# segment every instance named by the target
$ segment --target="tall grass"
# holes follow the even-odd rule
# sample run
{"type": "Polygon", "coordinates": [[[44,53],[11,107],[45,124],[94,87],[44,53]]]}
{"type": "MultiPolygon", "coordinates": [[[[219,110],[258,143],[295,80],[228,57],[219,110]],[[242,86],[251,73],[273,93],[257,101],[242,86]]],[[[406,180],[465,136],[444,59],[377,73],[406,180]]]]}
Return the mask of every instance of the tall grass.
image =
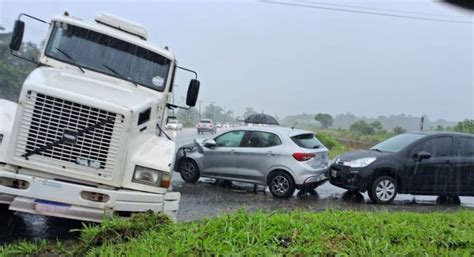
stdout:
{"type": "Polygon", "coordinates": [[[240,210],[235,213],[193,222],[175,224],[149,214],[145,214],[136,219],[115,221],[98,226],[84,228],[80,241],[67,247],[60,246],[56,243],[47,244],[43,241],[36,243],[20,243],[0,248],[5,256],[11,254],[26,255],[34,253],[58,253],[70,256],[86,255],[93,256],[210,256],[218,255],[231,256],[312,256],[316,255],[347,256],[472,256],[474,252],[474,211],[461,211],[453,213],[368,212],[329,210],[317,213],[299,211],[287,212],[262,212],[250,213],[240,210]],[[128,230],[139,229],[134,232],[128,230]]]}

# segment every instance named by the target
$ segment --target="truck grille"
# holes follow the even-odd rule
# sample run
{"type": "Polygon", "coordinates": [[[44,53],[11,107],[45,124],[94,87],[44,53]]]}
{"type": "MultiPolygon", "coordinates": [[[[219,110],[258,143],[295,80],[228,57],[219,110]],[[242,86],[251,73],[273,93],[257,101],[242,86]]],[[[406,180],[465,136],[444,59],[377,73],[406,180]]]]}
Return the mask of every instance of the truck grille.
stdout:
{"type": "Polygon", "coordinates": [[[123,116],[118,114],[85,105],[35,92],[29,92],[25,102],[15,156],[19,157],[34,158],[54,164],[84,169],[103,177],[111,177],[114,167],[118,152],[120,136],[123,126],[123,116]],[[66,133],[71,134],[74,140],[64,140],[66,133]],[[25,154],[38,150],[30,156],[25,157],[25,154]],[[97,126],[101,121],[103,125],[97,126]],[[103,120],[109,120],[106,124],[103,120]]]}

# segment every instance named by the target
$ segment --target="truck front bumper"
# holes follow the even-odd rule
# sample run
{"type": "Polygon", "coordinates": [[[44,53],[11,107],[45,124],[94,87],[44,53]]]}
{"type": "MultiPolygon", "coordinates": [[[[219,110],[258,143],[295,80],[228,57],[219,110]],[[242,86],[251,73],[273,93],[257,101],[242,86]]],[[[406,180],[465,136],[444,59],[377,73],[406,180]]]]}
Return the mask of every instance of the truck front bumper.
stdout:
{"type": "Polygon", "coordinates": [[[180,197],[180,193],[176,192],[169,192],[162,194],[150,193],[123,189],[117,190],[104,189],[91,186],[84,185],[14,173],[4,170],[0,165],[0,182],[3,180],[12,180],[27,181],[27,187],[20,189],[3,185],[0,183],[0,203],[8,204],[10,210],[29,213],[73,219],[97,222],[101,222],[105,218],[110,217],[114,214],[144,212],[150,210],[156,213],[163,213],[169,215],[172,219],[176,219],[180,197]],[[96,193],[109,196],[107,202],[98,202],[86,199],[83,196],[85,192],[96,193]]]}

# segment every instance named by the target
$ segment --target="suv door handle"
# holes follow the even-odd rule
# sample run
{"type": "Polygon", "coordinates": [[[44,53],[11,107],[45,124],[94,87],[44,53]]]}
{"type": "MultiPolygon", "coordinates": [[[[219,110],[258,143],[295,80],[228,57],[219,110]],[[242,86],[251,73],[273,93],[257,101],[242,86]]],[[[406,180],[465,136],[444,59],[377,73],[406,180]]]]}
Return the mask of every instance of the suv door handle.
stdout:
{"type": "Polygon", "coordinates": [[[273,151],[268,151],[266,155],[269,156],[275,156],[275,153],[271,152],[273,151]]]}

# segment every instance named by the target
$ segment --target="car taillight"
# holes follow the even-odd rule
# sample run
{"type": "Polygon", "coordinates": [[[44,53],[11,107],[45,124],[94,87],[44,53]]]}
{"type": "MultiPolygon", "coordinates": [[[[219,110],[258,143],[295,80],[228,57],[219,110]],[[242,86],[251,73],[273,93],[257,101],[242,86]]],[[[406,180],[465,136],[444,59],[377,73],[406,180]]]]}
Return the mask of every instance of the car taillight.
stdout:
{"type": "Polygon", "coordinates": [[[214,126],[212,124],[208,126],[211,128],[214,126]]]}
{"type": "Polygon", "coordinates": [[[293,156],[297,161],[305,161],[309,160],[317,155],[313,154],[314,153],[306,153],[296,152],[298,153],[293,153],[292,157],[293,156]]]}

